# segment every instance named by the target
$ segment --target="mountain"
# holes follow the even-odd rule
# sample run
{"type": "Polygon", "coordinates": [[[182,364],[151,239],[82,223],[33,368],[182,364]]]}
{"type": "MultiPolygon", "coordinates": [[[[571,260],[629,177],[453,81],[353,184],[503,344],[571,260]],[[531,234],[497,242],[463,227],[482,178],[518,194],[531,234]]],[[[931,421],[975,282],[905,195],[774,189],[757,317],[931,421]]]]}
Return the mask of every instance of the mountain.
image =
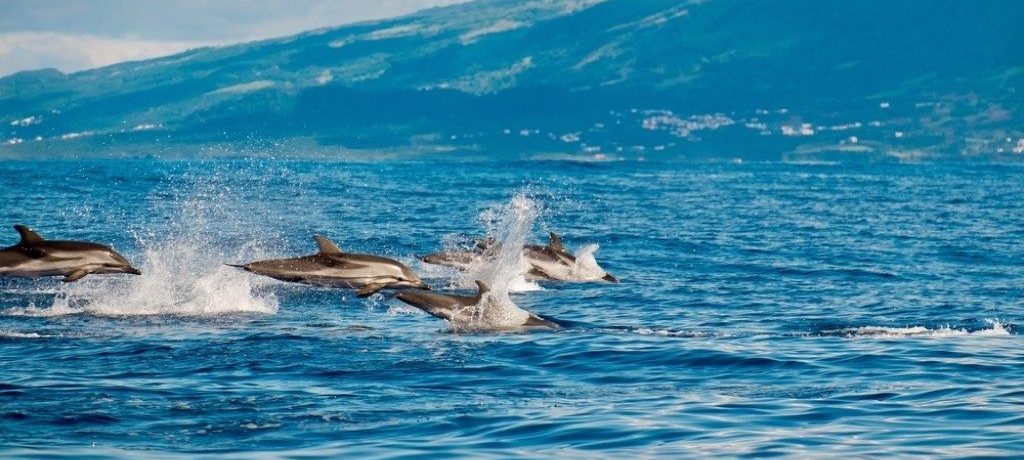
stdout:
{"type": "Polygon", "coordinates": [[[0,79],[0,156],[81,153],[175,154],[203,148],[209,151],[345,154],[358,151],[437,152],[489,155],[560,153],[629,157],[876,158],[918,158],[1011,157],[1024,152],[1024,4],[1018,1],[900,0],[828,1],[692,0],[481,0],[392,19],[312,31],[299,35],[230,46],[195,49],[177,55],[67,74],[52,69],[17,73],[0,79]]]}

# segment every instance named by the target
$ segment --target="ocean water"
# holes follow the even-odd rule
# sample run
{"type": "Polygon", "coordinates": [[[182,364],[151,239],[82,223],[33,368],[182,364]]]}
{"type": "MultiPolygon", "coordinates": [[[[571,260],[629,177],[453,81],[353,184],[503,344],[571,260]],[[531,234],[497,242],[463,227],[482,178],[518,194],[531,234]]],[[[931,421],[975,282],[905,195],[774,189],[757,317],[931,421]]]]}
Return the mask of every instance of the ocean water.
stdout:
{"type": "Polygon", "coordinates": [[[15,244],[14,223],[28,224],[48,238],[93,240],[112,244],[144,272],[144,276],[90,276],[77,283],[0,278],[0,457],[173,457],[205,454],[238,457],[386,457],[399,455],[496,457],[735,456],[925,456],[1020,455],[1024,446],[1024,172],[1020,165],[910,164],[822,164],[600,161],[464,161],[442,158],[377,162],[141,159],[0,162],[0,245],[15,244]],[[468,277],[419,263],[415,257],[491,233],[520,235],[540,243],[552,229],[574,250],[583,248],[622,283],[518,284],[506,268],[487,275],[504,279],[516,306],[565,323],[564,331],[453,333],[442,321],[399,303],[390,292],[359,300],[350,292],[282,283],[221,265],[314,252],[313,233],[323,233],[347,250],[387,255],[406,262],[438,290],[464,288],[468,277]]]}

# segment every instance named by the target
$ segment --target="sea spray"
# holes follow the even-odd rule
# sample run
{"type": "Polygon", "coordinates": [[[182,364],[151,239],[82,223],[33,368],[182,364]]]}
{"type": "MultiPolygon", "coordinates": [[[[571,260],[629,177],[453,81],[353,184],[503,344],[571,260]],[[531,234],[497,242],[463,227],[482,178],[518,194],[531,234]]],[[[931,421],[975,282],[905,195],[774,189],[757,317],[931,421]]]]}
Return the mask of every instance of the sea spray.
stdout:
{"type": "Polygon", "coordinates": [[[580,248],[574,255],[576,259],[574,264],[570,268],[570,276],[575,280],[587,280],[600,279],[607,274],[604,269],[599,266],[594,255],[599,248],[599,244],[587,244],[580,248]]]}
{"type": "Polygon", "coordinates": [[[495,241],[485,249],[485,255],[456,277],[457,284],[462,288],[475,287],[475,281],[480,280],[490,286],[490,291],[483,296],[472,314],[474,319],[469,328],[500,328],[506,326],[522,324],[530,314],[516,306],[509,297],[509,292],[541,289],[536,284],[525,281],[523,275],[528,269],[528,263],[523,256],[522,249],[531,232],[534,222],[540,213],[540,203],[519,192],[506,204],[484,210],[480,219],[488,230],[487,235],[495,241]]]}
{"type": "MultiPolygon", "coordinates": [[[[214,315],[228,313],[251,313],[274,314],[278,308],[278,299],[268,288],[272,282],[224,265],[228,261],[242,260],[261,254],[256,236],[245,234],[253,231],[252,213],[240,213],[239,199],[225,188],[220,188],[214,179],[186,189],[187,195],[179,200],[166,227],[135,234],[141,250],[141,276],[90,276],[78,282],[60,285],[49,308],[30,307],[15,309],[10,314],[49,316],[73,314],[87,314],[109,316],[158,315],[214,315]]],[[[157,200],[166,200],[166,196],[158,196],[157,200]]]]}
{"type": "Polygon", "coordinates": [[[222,261],[238,257],[199,241],[175,239],[144,249],[142,276],[127,278],[99,277],[81,283],[65,285],[55,298],[51,308],[38,312],[45,315],[55,315],[81,313],[123,316],[164,314],[187,315],[210,315],[245,312],[274,314],[278,307],[277,299],[272,292],[258,292],[265,281],[224,265],[222,261]]]}
{"type": "Polygon", "coordinates": [[[526,281],[524,275],[530,268],[528,261],[523,257],[522,249],[531,233],[534,223],[541,211],[541,204],[524,193],[518,193],[507,203],[487,209],[481,213],[480,219],[487,231],[487,236],[495,241],[484,250],[484,256],[455,278],[458,288],[475,288],[475,280],[485,281],[490,287],[493,293],[507,297],[509,292],[518,292],[540,290],[539,284],[526,281]]]}

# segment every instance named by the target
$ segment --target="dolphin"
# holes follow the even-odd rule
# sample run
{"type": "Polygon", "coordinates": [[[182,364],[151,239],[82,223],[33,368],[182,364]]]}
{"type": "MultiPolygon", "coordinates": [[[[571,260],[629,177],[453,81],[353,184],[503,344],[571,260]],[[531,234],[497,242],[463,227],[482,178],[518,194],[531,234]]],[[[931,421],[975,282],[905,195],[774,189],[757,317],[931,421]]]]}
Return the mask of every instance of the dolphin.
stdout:
{"type": "Polygon", "coordinates": [[[328,287],[339,287],[357,289],[358,297],[366,297],[385,288],[407,288],[430,289],[410,268],[397,261],[387,258],[364,254],[346,253],[330,240],[320,235],[315,235],[314,239],[319,247],[319,252],[315,254],[296,258],[258,261],[242,265],[227,264],[254,273],[285,281],[328,287]]]}
{"type": "MultiPolygon", "coordinates": [[[[524,274],[524,278],[528,281],[544,280],[549,281],[594,281],[601,280],[611,282],[620,282],[617,278],[601,269],[599,274],[595,269],[593,273],[579,273],[577,269],[576,257],[567,251],[557,233],[551,232],[549,242],[547,246],[533,245],[526,245],[523,249],[523,256],[529,264],[529,268],[524,274]]],[[[464,272],[474,265],[486,260],[493,259],[496,254],[492,249],[497,246],[493,239],[489,239],[477,240],[475,247],[469,250],[461,251],[450,251],[434,253],[421,257],[424,263],[453,267],[464,272]]]]}
{"type": "Polygon", "coordinates": [[[461,271],[465,271],[485,258],[486,254],[482,251],[474,250],[469,250],[465,251],[448,251],[429,254],[420,258],[424,263],[452,267],[461,271]]]}
{"type": "Polygon", "coordinates": [[[126,273],[140,275],[140,271],[135,268],[121,255],[107,246],[90,242],[46,240],[28,227],[21,225],[14,225],[21,238],[16,245],[0,249],[0,276],[26,277],[33,278],[53,276],[63,276],[63,282],[74,282],[90,274],[126,273]]]}
{"type": "Polygon", "coordinates": [[[485,258],[493,258],[496,254],[489,249],[496,246],[496,240],[492,237],[474,240],[474,247],[468,250],[458,251],[448,251],[433,253],[418,257],[424,262],[429,264],[453,267],[461,271],[465,271],[485,258]]]}
{"type": "Polygon", "coordinates": [[[559,236],[553,232],[549,232],[549,244],[545,246],[533,245],[524,246],[523,254],[530,264],[531,268],[527,274],[529,278],[544,279],[554,281],[592,281],[601,280],[616,283],[620,280],[596,266],[599,272],[584,274],[576,273],[577,258],[566,250],[559,236]]]}
{"type": "Polygon", "coordinates": [[[491,330],[507,330],[529,328],[562,329],[559,324],[513,306],[516,311],[507,312],[507,307],[493,304],[493,296],[487,295],[490,291],[486,283],[477,279],[478,293],[473,296],[459,296],[432,292],[404,291],[398,293],[397,299],[407,304],[420,309],[431,315],[445,320],[451,323],[454,329],[491,330]],[[506,309],[507,314],[498,314],[499,318],[493,318],[488,315],[488,310],[506,309]]]}

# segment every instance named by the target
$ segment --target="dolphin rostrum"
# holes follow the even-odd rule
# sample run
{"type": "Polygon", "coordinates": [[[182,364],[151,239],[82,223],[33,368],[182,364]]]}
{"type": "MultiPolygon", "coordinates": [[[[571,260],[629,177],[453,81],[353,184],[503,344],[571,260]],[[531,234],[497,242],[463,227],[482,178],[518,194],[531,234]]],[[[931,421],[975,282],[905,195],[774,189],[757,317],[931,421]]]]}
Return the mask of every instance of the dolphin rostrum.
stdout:
{"type": "Polygon", "coordinates": [[[319,247],[319,253],[295,258],[258,261],[243,265],[227,264],[258,274],[285,281],[328,287],[338,287],[358,289],[357,296],[365,297],[385,288],[407,288],[430,289],[411,269],[398,261],[373,255],[346,253],[326,237],[315,234],[314,238],[319,247]]]}
{"type": "Polygon", "coordinates": [[[519,308],[512,304],[504,305],[498,304],[490,294],[489,287],[482,281],[477,280],[478,292],[473,296],[460,296],[430,292],[402,291],[397,296],[398,300],[422,310],[431,315],[448,321],[454,329],[485,330],[507,330],[531,328],[562,329],[559,324],[519,308]]]}
{"type": "Polygon", "coordinates": [[[108,246],[90,242],[46,240],[28,227],[15,224],[14,228],[19,232],[21,239],[16,245],[0,249],[0,276],[28,277],[33,278],[52,276],[63,276],[63,282],[76,281],[90,274],[126,273],[140,275],[140,271],[136,269],[122,256],[108,246]]]}
{"type": "MultiPolygon", "coordinates": [[[[541,280],[554,281],[599,281],[618,282],[619,280],[599,267],[592,267],[588,270],[581,270],[574,255],[568,252],[557,234],[551,231],[549,244],[545,246],[535,245],[526,245],[523,249],[523,256],[530,265],[523,277],[529,281],[541,280]]],[[[496,254],[492,249],[497,246],[491,238],[476,241],[476,246],[470,250],[441,252],[430,254],[421,258],[426,263],[452,267],[464,271],[481,262],[495,258],[496,254]]]]}

